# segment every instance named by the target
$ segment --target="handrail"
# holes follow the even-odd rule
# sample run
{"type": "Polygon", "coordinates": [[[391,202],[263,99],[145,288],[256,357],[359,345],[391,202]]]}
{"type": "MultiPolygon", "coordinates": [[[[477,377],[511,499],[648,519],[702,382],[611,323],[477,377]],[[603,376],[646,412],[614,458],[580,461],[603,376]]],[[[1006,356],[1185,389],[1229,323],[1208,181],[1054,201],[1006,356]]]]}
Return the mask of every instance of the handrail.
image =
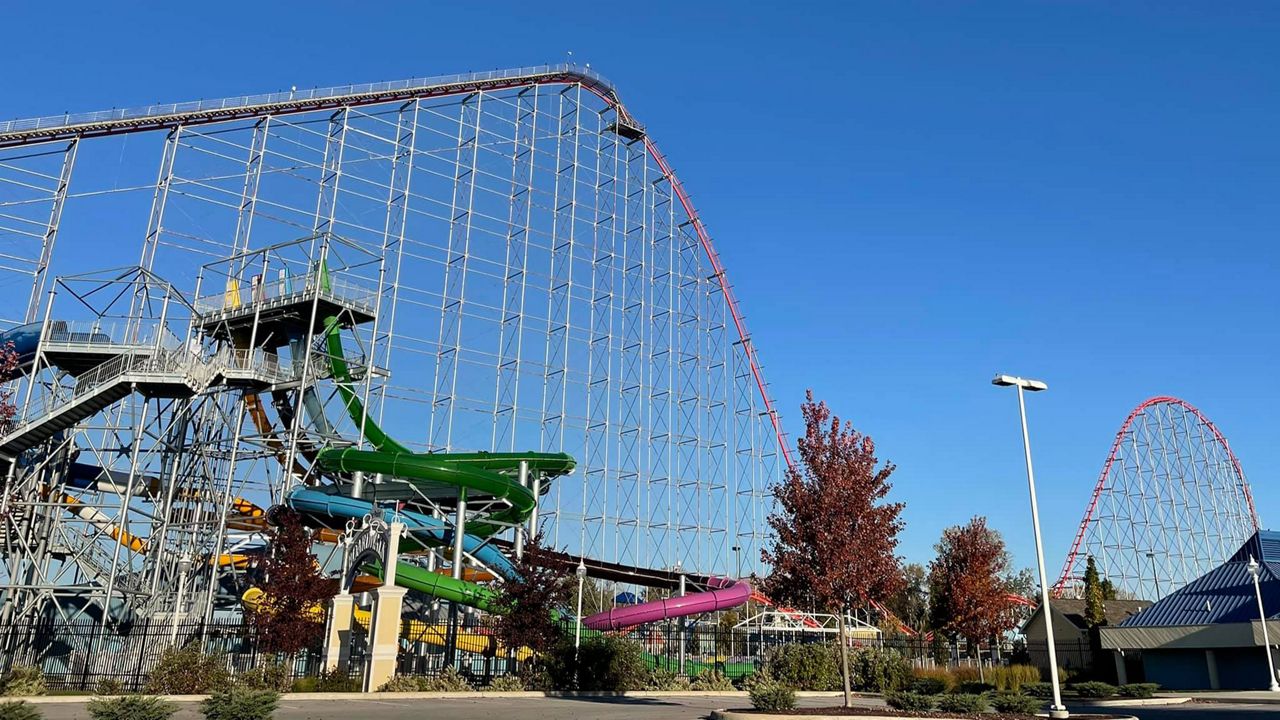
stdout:
{"type": "Polygon", "coordinates": [[[446,75],[426,78],[290,91],[100,111],[75,113],[0,122],[0,145],[136,129],[153,129],[197,121],[209,121],[313,110],[342,105],[392,101],[417,95],[441,94],[451,91],[463,91],[471,85],[502,87],[557,80],[582,82],[607,95],[616,95],[611,83],[596,71],[569,63],[560,63],[509,69],[446,75]]]}
{"type": "Polygon", "coordinates": [[[193,306],[197,314],[203,315],[227,313],[234,311],[250,312],[257,306],[282,303],[290,299],[303,300],[311,297],[316,293],[318,281],[320,297],[338,300],[369,312],[377,310],[377,293],[373,288],[339,277],[331,277],[326,281],[317,272],[284,281],[263,282],[255,286],[236,285],[223,291],[208,294],[194,299],[193,306]]]}

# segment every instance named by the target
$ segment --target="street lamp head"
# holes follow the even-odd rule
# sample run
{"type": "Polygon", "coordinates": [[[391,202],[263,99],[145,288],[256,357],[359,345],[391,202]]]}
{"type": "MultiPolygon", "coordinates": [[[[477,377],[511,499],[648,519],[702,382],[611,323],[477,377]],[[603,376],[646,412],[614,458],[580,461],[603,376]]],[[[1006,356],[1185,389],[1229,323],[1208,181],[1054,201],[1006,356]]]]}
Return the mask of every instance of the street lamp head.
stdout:
{"type": "Polygon", "coordinates": [[[998,386],[1013,386],[1020,387],[1025,390],[1033,392],[1043,391],[1048,389],[1047,384],[1043,381],[1002,374],[998,374],[992,379],[992,384],[998,386]]]}
{"type": "Polygon", "coordinates": [[[575,573],[578,578],[584,578],[587,574],[587,569],[582,559],[581,558],[575,570],[575,573]]]}
{"type": "Polygon", "coordinates": [[[1249,562],[1247,566],[1247,570],[1253,578],[1257,579],[1259,575],[1260,566],[1254,557],[1250,554],[1249,562]]]}

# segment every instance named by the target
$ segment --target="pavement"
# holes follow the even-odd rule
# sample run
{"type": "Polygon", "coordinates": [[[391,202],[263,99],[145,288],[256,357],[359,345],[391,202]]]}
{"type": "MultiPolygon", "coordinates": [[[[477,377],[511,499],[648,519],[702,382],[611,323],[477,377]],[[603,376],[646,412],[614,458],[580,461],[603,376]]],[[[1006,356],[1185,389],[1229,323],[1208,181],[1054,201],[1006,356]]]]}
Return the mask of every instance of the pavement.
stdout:
{"type": "MultiPolygon", "coordinates": [[[[725,695],[642,694],[623,696],[570,697],[430,697],[387,694],[330,696],[321,698],[291,695],[283,698],[274,720],[418,720],[427,716],[433,720],[612,720],[703,719],[716,709],[749,707],[744,693],[725,695]]],[[[1277,706],[1257,701],[1269,699],[1265,693],[1215,693],[1219,696],[1229,696],[1234,702],[1193,702],[1174,706],[1091,709],[1085,705],[1069,707],[1073,713],[1091,712],[1134,716],[1142,720],[1261,720],[1277,716],[1277,706]]],[[[88,720],[84,698],[45,698],[39,708],[47,720],[88,720]]],[[[177,702],[180,708],[173,720],[202,720],[197,700],[189,699],[177,702]]],[[[797,697],[800,707],[827,707],[841,703],[838,697],[797,697]]],[[[858,704],[871,707],[884,705],[878,698],[858,698],[858,704]]]]}

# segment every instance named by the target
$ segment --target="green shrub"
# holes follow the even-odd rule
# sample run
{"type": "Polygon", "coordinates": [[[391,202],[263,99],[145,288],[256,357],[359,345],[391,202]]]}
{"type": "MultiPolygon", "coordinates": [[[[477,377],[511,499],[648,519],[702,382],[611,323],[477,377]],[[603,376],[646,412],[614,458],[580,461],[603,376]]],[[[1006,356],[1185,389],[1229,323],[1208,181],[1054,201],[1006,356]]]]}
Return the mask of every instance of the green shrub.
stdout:
{"type": "Polygon", "coordinates": [[[315,679],[311,690],[297,690],[301,692],[361,692],[361,680],[336,671],[324,671],[315,679]]]}
{"type": "Polygon", "coordinates": [[[937,703],[939,711],[954,713],[977,713],[985,711],[989,705],[984,695],[963,692],[940,696],[937,703]]]}
{"type": "Polygon", "coordinates": [[[938,698],[934,695],[911,691],[900,691],[886,694],[885,698],[889,707],[899,710],[914,712],[926,712],[931,710],[937,702],[938,698]]]}
{"type": "Polygon", "coordinates": [[[1073,685],[1072,688],[1081,698],[1091,698],[1095,699],[1106,698],[1116,695],[1118,690],[1116,686],[1104,682],[1094,681],[1088,681],[1073,685]]]}
{"type": "Polygon", "coordinates": [[[489,691],[502,692],[516,692],[525,690],[525,685],[522,679],[515,675],[503,675],[492,680],[489,686],[485,689],[489,691]]]}
{"type": "Polygon", "coordinates": [[[718,691],[723,692],[734,691],[735,687],[733,683],[725,674],[718,670],[708,670],[697,675],[691,680],[690,689],[698,691],[718,691]]]}
{"type": "Polygon", "coordinates": [[[956,688],[957,693],[979,695],[986,693],[993,692],[996,690],[995,686],[989,683],[977,681],[966,681],[958,684],[956,688]]]}
{"type": "Polygon", "coordinates": [[[553,650],[546,662],[547,671],[553,685],[558,689],[573,689],[576,677],[577,689],[591,691],[622,691],[643,689],[651,678],[642,646],[637,642],[610,636],[598,636],[582,640],[575,663],[574,650],[571,637],[564,639],[553,650]]]}
{"type": "Polygon", "coordinates": [[[1042,699],[1018,693],[997,693],[991,697],[991,706],[1000,713],[1013,714],[1033,715],[1039,712],[1045,703],[1042,699]]]}
{"type": "Polygon", "coordinates": [[[1035,682],[1023,684],[1020,692],[1042,699],[1049,699],[1053,697],[1052,684],[1049,682],[1035,682]]]}
{"type": "Polygon", "coordinates": [[[792,643],[771,648],[766,655],[763,668],[773,679],[790,687],[801,690],[824,691],[838,690],[843,687],[840,671],[838,648],[823,643],[792,643]]]}
{"type": "Polygon", "coordinates": [[[940,678],[934,677],[916,677],[912,682],[910,686],[910,692],[915,694],[928,696],[941,694],[949,690],[949,684],[940,678]]]}
{"type": "Polygon", "coordinates": [[[24,701],[10,701],[8,702],[0,702],[0,720],[42,720],[42,715],[38,708],[24,701]]]}
{"type": "Polygon", "coordinates": [[[1018,691],[1024,684],[1038,682],[1041,676],[1038,669],[1029,665],[1011,665],[1009,666],[998,666],[988,669],[985,674],[986,680],[994,686],[996,690],[1001,692],[1010,691],[1018,691]]]}
{"type": "Polygon", "coordinates": [[[165,650],[157,664],[148,676],[146,692],[159,695],[202,694],[215,690],[225,689],[232,683],[225,657],[221,654],[207,654],[202,652],[198,644],[191,643],[181,648],[170,648],[165,650]]]}
{"type": "Polygon", "coordinates": [[[177,705],[152,696],[126,695],[107,699],[95,699],[88,702],[87,711],[94,720],[167,720],[178,710],[177,705]]]}
{"type": "Polygon", "coordinates": [[[1155,683],[1133,683],[1121,685],[1118,689],[1119,695],[1129,698],[1149,698],[1153,697],[1155,692],[1160,689],[1160,685],[1155,683]]]}
{"type": "Polygon", "coordinates": [[[95,694],[99,696],[112,696],[124,694],[124,686],[118,679],[112,678],[103,678],[97,684],[95,690],[95,694]]]}
{"type": "Polygon", "coordinates": [[[930,681],[937,681],[928,683],[930,687],[936,686],[936,683],[941,683],[943,688],[942,692],[950,691],[954,684],[954,679],[950,672],[945,668],[918,668],[913,670],[913,679],[926,679],[930,681]]]}
{"type": "Polygon", "coordinates": [[[44,675],[40,668],[27,665],[14,665],[0,679],[1,694],[5,696],[36,696],[46,694],[47,688],[44,675]]]}
{"type": "Polygon", "coordinates": [[[861,691],[887,693],[909,688],[914,676],[909,662],[900,654],[895,651],[875,648],[860,648],[849,655],[852,688],[861,691]]]}
{"type": "Polygon", "coordinates": [[[420,682],[421,678],[409,675],[396,675],[377,688],[377,692],[415,692],[419,690],[420,682]]]}
{"type": "Polygon", "coordinates": [[[788,710],[795,707],[795,696],[794,689],[782,682],[773,678],[764,672],[751,679],[747,686],[748,694],[754,709],[769,711],[788,710]]]}
{"type": "Polygon", "coordinates": [[[261,667],[256,667],[233,678],[236,686],[259,690],[273,690],[279,692],[289,692],[294,685],[289,668],[282,663],[272,663],[261,667]]]}
{"type": "Polygon", "coordinates": [[[649,678],[644,689],[660,691],[678,691],[691,689],[691,683],[687,677],[662,668],[651,669],[649,678]]]}
{"type": "Polygon", "coordinates": [[[431,677],[419,678],[417,690],[425,692],[466,692],[474,690],[469,683],[458,672],[454,667],[450,666],[443,669],[437,676],[431,677]]]}
{"type": "Polygon", "coordinates": [[[201,712],[207,720],[269,720],[279,704],[279,695],[275,690],[234,687],[225,691],[215,692],[201,704],[201,712]]]}

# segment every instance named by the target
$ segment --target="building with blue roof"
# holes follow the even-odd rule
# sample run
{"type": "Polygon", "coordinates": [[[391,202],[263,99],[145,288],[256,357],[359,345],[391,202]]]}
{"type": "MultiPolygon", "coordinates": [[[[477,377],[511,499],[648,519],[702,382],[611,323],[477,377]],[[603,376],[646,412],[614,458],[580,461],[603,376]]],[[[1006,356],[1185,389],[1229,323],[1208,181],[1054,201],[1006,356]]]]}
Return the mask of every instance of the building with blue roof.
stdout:
{"type": "Polygon", "coordinates": [[[1274,658],[1280,660],[1275,644],[1280,640],[1280,532],[1260,530],[1223,564],[1118,624],[1100,629],[1101,648],[1115,653],[1116,667],[1124,683],[1125,666],[1134,667],[1133,655],[1140,655],[1145,680],[1172,689],[1256,689],[1269,687],[1268,666],[1255,588],[1248,567],[1251,557],[1259,563],[1259,583],[1274,658]]]}

